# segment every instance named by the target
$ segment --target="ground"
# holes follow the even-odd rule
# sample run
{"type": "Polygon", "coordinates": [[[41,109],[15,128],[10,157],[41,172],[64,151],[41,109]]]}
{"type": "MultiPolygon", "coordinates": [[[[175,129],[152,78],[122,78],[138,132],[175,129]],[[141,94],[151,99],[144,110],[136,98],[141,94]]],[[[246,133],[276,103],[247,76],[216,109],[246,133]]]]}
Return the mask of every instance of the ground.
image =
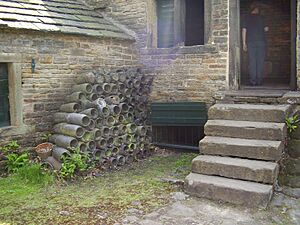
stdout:
{"type": "Polygon", "coordinates": [[[189,173],[192,158],[197,155],[193,153],[174,153],[164,152],[136,163],[132,166],[117,171],[107,172],[99,177],[78,180],[67,185],[57,184],[46,187],[30,184],[25,184],[12,178],[0,179],[0,224],[99,224],[103,225],[118,224],[165,224],[169,225],[177,224],[181,225],[190,224],[277,224],[300,224],[297,220],[300,216],[300,201],[280,194],[275,199],[268,210],[248,209],[227,204],[189,197],[182,192],[182,186],[174,181],[181,180],[189,173]]]}
{"type": "Polygon", "coordinates": [[[172,225],[176,224],[181,225],[285,225],[300,224],[300,201],[283,195],[284,194],[277,194],[268,209],[264,210],[252,209],[245,208],[238,206],[234,206],[230,204],[219,203],[203,199],[188,197],[184,197],[184,193],[178,192],[176,196],[182,196],[182,200],[176,200],[167,206],[146,215],[142,215],[142,219],[137,213],[129,215],[122,220],[120,224],[125,225],[172,225]]]}

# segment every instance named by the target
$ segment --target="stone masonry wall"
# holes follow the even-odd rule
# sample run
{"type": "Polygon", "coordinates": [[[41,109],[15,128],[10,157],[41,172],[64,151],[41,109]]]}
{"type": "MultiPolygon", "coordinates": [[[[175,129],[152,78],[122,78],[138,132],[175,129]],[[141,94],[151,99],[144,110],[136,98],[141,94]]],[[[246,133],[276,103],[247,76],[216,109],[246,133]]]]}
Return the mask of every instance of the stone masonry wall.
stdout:
{"type": "Polygon", "coordinates": [[[0,53],[11,53],[20,54],[22,58],[22,81],[23,103],[23,120],[26,126],[32,127],[33,131],[24,135],[15,134],[10,136],[5,136],[5,131],[0,128],[0,146],[10,140],[17,140],[21,143],[32,144],[41,137],[41,133],[51,129],[52,114],[58,110],[64,98],[70,91],[74,76],[99,67],[105,67],[110,68],[114,67],[137,66],[137,60],[136,51],[133,42],[122,40],[106,39],[58,34],[17,31],[17,32],[7,31],[0,33],[0,53]],[[34,73],[31,72],[31,60],[36,59],[36,69],[34,73]]]}
{"type": "Polygon", "coordinates": [[[300,10],[300,1],[298,1],[298,5],[297,10],[298,14],[297,15],[297,43],[296,42],[297,46],[296,48],[297,50],[297,58],[296,62],[298,63],[296,63],[297,69],[297,86],[299,90],[300,84],[300,12],[299,14],[300,10]]]}
{"type": "Polygon", "coordinates": [[[225,89],[226,85],[226,80],[228,59],[228,0],[212,0],[211,29],[211,35],[208,43],[204,46],[180,47],[179,46],[167,49],[158,49],[153,47],[155,41],[153,27],[155,23],[155,17],[153,17],[155,10],[155,0],[111,0],[106,10],[108,15],[135,32],[137,37],[137,45],[140,51],[141,62],[149,72],[155,76],[154,84],[152,94],[152,101],[198,101],[213,102],[213,96],[217,92],[225,89]]]}
{"type": "MultiPolygon", "coordinates": [[[[165,49],[156,49],[152,47],[155,42],[155,21],[152,19],[155,18],[155,0],[111,0],[106,9],[106,13],[130,29],[136,32],[138,47],[140,51],[143,64],[156,76],[154,88],[152,95],[153,100],[165,101],[169,99],[180,100],[188,100],[211,101],[214,94],[225,89],[228,83],[226,80],[228,76],[228,51],[227,47],[228,35],[228,2],[236,0],[214,0],[210,1],[212,6],[211,27],[211,33],[210,42],[205,46],[189,47],[165,49]]],[[[298,14],[297,26],[298,30],[297,43],[297,67],[298,89],[300,85],[300,14],[298,14]]],[[[300,1],[298,1],[298,12],[300,11],[300,1]]],[[[101,2],[106,0],[97,0],[101,2]]]]}

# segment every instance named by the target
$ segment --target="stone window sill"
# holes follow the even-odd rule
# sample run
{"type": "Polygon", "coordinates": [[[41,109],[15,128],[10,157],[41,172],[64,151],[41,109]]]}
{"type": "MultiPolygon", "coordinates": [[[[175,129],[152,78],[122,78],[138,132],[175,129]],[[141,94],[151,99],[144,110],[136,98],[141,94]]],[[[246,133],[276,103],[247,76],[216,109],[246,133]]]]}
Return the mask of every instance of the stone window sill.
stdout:
{"type": "Polygon", "coordinates": [[[27,133],[35,131],[33,130],[35,129],[31,126],[22,125],[20,126],[13,126],[1,127],[0,130],[0,140],[3,137],[14,136],[19,135],[23,135],[27,133]]]}
{"type": "Polygon", "coordinates": [[[141,54],[160,55],[181,54],[200,54],[213,53],[217,53],[217,45],[213,44],[205,44],[207,45],[188,46],[177,46],[170,48],[146,48],[141,50],[141,54]]]}

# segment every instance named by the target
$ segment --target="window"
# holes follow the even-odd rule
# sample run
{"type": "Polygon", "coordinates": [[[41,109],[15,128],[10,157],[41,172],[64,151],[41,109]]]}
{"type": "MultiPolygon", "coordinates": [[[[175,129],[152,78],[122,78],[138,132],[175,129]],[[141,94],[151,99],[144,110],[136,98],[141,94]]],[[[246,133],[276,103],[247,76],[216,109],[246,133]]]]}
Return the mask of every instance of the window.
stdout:
{"type": "Polygon", "coordinates": [[[23,110],[22,87],[22,58],[20,54],[0,53],[0,141],[2,137],[8,137],[16,135],[22,135],[30,132],[34,132],[34,126],[29,125],[25,125],[23,121],[23,110]]]}
{"type": "Polygon", "coordinates": [[[172,0],[159,0],[158,3],[157,13],[158,17],[158,47],[161,48],[165,47],[165,48],[174,46],[174,1],[172,0]]]}
{"type": "Polygon", "coordinates": [[[199,45],[203,45],[204,43],[204,1],[198,0],[186,0],[186,11],[185,32],[185,44],[186,46],[199,45]]]}
{"type": "Polygon", "coordinates": [[[0,127],[8,126],[10,125],[10,121],[9,102],[9,94],[8,75],[8,67],[7,63],[0,63],[0,127]]]}
{"type": "Polygon", "coordinates": [[[158,47],[161,48],[166,48],[174,46],[179,44],[187,46],[200,45],[204,45],[204,32],[205,28],[204,23],[204,0],[157,0],[157,13],[158,23],[157,21],[158,47]]]}

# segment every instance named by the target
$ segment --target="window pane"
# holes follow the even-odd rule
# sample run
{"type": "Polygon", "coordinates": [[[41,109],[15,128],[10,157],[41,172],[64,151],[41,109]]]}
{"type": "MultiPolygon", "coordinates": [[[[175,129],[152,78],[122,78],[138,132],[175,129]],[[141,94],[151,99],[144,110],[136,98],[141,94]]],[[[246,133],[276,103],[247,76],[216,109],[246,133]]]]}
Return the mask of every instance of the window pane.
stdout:
{"type": "Polygon", "coordinates": [[[157,2],[157,6],[158,26],[158,47],[161,48],[165,48],[172,47],[174,44],[174,0],[158,0],[157,2]]]}
{"type": "Polygon", "coordinates": [[[8,77],[8,73],[7,64],[3,63],[0,63],[0,127],[8,126],[10,125],[9,110],[9,98],[8,77]]]}
{"type": "Polygon", "coordinates": [[[204,0],[186,0],[186,35],[185,44],[186,46],[199,45],[203,45],[204,43],[204,0]]]}

